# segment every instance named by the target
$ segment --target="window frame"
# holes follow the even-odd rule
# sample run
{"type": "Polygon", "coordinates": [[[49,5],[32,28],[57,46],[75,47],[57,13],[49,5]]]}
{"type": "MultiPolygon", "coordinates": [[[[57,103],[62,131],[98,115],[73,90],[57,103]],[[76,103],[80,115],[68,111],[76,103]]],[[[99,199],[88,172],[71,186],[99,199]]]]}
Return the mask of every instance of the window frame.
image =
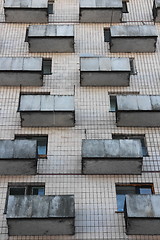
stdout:
{"type": "Polygon", "coordinates": [[[150,187],[151,191],[151,194],[155,194],[154,185],[153,183],[117,183],[115,184],[116,196],[117,210],[116,209],[115,213],[124,213],[124,209],[123,211],[118,210],[118,202],[117,195],[126,195],[128,193],[124,194],[119,194],[117,193],[117,189],[118,185],[120,187],[124,187],[122,186],[127,187],[135,187],[135,191],[136,190],[134,194],[138,195],[138,194],[142,195],[143,194],[137,193],[138,187],[140,192],[140,188],[147,188],[149,189],[150,187]]]}

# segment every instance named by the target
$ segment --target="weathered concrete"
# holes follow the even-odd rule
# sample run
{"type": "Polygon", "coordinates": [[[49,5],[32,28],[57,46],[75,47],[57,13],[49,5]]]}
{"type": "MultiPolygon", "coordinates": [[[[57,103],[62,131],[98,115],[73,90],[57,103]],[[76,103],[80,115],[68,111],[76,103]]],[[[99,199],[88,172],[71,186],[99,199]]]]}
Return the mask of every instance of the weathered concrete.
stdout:
{"type": "Polygon", "coordinates": [[[81,57],[80,62],[80,80],[81,86],[129,86],[130,74],[131,71],[130,62],[129,58],[115,58],[95,57],[81,57]]]}
{"type": "Polygon", "coordinates": [[[108,140],[97,140],[93,139],[91,140],[83,140],[82,143],[82,170],[83,174],[141,174],[142,168],[142,164],[143,156],[141,144],[140,140],[114,140],[116,139],[108,140]]]}
{"type": "Polygon", "coordinates": [[[102,23],[121,22],[122,20],[122,0],[116,0],[112,1],[108,0],[91,0],[93,1],[80,0],[80,22],[87,22],[102,23]]]}
{"type": "Polygon", "coordinates": [[[112,26],[110,29],[111,36],[110,41],[110,50],[112,53],[123,52],[128,52],[126,53],[135,52],[155,52],[156,50],[156,44],[158,35],[155,26],[148,25],[136,26],[138,25],[133,25],[131,26],[112,26]]]}
{"type": "Polygon", "coordinates": [[[37,141],[33,140],[0,140],[0,175],[27,175],[36,174],[37,172],[37,141]]]}
{"type": "Polygon", "coordinates": [[[35,196],[9,196],[7,210],[7,217],[6,215],[7,220],[9,235],[12,236],[43,236],[50,235],[48,236],[55,235],[73,235],[75,231],[74,228],[75,210],[74,195],[43,196],[35,196]]]}
{"type": "Polygon", "coordinates": [[[38,23],[44,23],[48,22],[48,0],[15,0],[17,1],[9,0],[5,0],[4,7],[5,16],[5,20],[6,22],[23,23],[33,23],[31,22],[38,23]]]}
{"type": "Polygon", "coordinates": [[[74,26],[72,25],[40,25],[38,26],[34,25],[29,27],[28,38],[29,48],[29,52],[37,52],[66,53],[70,53],[74,52],[74,26]]]}
{"type": "Polygon", "coordinates": [[[156,96],[134,95],[118,95],[117,98],[117,103],[116,118],[117,126],[121,126],[128,127],[128,126],[135,127],[160,127],[160,96],[156,96]]]}
{"type": "Polygon", "coordinates": [[[23,58],[7,57],[3,57],[1,58],[0,59],[0,86],[42,86],[43,84],[42,62],[42,58],[23,58]]]}
{"type": "Polygon", "coordinates": [[[64,96],[42,95],[21,95],[20,100],[20,105],[18,110],[20,113],[21,119],[21,123],[23,127],[73,127],[75,124],[75,116],[74,101],[74,97],[72,96],[64,96]]]}
{"type": "Polygon", "coordinates": [[[125,214],[126,230],[128,235],[160,235],[160,210],[159,205],[160,199],[160,195],[126,195],[125,210],[124,208],[125,214]]]}
{"type": "Polygon", "coordinates": [[[160,0],[154,0],[153,7],[153,17],[155,22],[160,22],[160,0]]]}

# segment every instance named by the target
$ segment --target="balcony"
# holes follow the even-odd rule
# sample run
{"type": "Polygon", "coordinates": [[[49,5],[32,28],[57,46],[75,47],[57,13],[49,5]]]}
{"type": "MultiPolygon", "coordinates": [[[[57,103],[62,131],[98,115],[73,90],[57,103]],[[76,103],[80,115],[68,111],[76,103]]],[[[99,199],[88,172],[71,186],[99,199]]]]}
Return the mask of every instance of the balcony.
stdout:
{"type": "Polygon", "coordinates": [[[51,53],[73,53],[74,51],[74,26],[72,25],[40,25],[38,26],[34,25],[29,27],[28,34],[29,52],[34,53],[48,52],[51,53]]]}
{"type": "Polygon", "coordinates": [[[114,140],[116,139],[108,140],[98,140],[92,139],[94,140],[83,140],[82,143],[82,173],[85,174],[141,174],[142,168],[143,155],[140,140],[114,140]]]}
{"type": "Polygon", "coordinates": [[[63,235],[73,235],[75,232],[74,227],[75,223],[75,210],[74,195],[45,196],[39,196],[32,195],[28,196],[9,196],[7,208],[7,215],[6,215],[8,227],[9,236],[42,236],[63,235]]]}
{"type": "Polygon", "coordinates": [[[115,58],[95,57],[81,57],[80,62],[80,76],[81,86],[129,86],[130,77],[131,69],[130,62],[129,58],[115,58]]]}
{"type": "Polygon", "coordinates": [[[7,57],[4,57],[0,58],[0,86],[41,86],[43,85],[43,81],[42,62],[42,58],[25,58],[7,57]]]}
{"type": "Polygon", "coordinates": [[[116,118],[117,126],[124,127],[160,127],[160,96],[156,96],[134,95],[119,95],[115,98],[117,98],[117,103],[116,118]]]}
{"type": "Polygon", "coordinates": [[[73,127],[75,124],[75,116],[74,101],[74,97],[72,96],[65,96],[43,95],[21,95],[20,97],[20,101],[18,110],[20,113],[21,119],[21,123],[22,127],[73,127]]]}
{"type": "Polygon", "coordinates": [[[120,53],[118,52],[125,53],[134,53],[143,52],[141,53],[150,52],[155,52],[156,50],[156,44],[158,36],[155,26],[148,25],[136,26],[138,25],[134,25],[130,26],[112,26],[110,29],[110,49],[111,53],[120,53]]]}
{"type": "Polygon", "coordinates": [[[5,17],[5,21],[11,23],[44,23],[48,22],[48,0],[24,0],[26,1],[20,0],[15,0],[17,1],[9,0],[5,0],[4,7],[5,17]]]}
{"type": "Polygon", "coordinates": [[[160,199],[160,195],[126,195],[125,210],[124,208],[125,213],[126,233],[129,235],[160,235],[160,229],[159,225],[160,221],[160,211],[159,207],[160,199]]]}
{"type": "Polygon", "coordinates": [[[80,0],[80,22],[97,23],[109,23],[114,22],[112,23],[121,22],[122,20],[122,0],[116,0],[112,1],[108,0],[99,1],[92,1],[80,0]]]}
{"type": "Polygon", "coordinates": [[[0,140],[0,175],[32,175],[37,173],[37,141],[33,140],[0,140]]]}

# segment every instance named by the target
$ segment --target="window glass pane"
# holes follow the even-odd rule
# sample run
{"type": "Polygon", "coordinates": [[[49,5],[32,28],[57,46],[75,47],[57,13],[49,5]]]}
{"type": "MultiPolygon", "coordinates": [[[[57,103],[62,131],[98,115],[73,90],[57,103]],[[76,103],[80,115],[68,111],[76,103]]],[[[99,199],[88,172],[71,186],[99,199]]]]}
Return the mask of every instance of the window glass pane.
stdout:
{"type": "Polygon", "coordinates": [[[143,188],[143,187],[139,189],[139,193],[142,194],[152,194],[152,189],[150,188],[143,188]]]}
{"type": "Polygon", "coordinates": [[[9,190],[9,195],[25,195],[25,187],[10,187],[9,190]]]}
{"type": "Polygon", "coordinates": [[[110,28],[105,28],[104,31],[104,41],[106,42],[110,42],[110,28]]]}
{"type": "Polygon", "coordinates": [[[48,6],[48,14],[53,14],[53,4],[49,3],[48,6]]]}
{"type": "Polygon", "coordinates": [[[40,140],[42,139],[38,139],[37,143],[38,145],[38,155],[47,155],[47,140],[45,139],[40,140]]]}
{"type": "Polygon", "coordinates": [[[122,12],[124,13],[128,13],[127,3],[126,2],[122,2],[123,6],[122,12]]]}
{"type": "Polygon", "coordinates": [[[118,193],[117,198],[117,210],[120,211],[124,211],[125,195],[119,195],[118,193]]]}
{"type": "Polygon", "coordinates": [[[116,104],[117,104],[116,100],[116,96],[110,96],[110,110],[111,112],[115,112],[116,110],[116,104]]]}
{"type": "Polygon", "coordinates": [[[32,195],[44,195],[45,193],[45,188],[43,187],[32,187],[32,195]]]}
{"type": "Polygon", "coordinates": [[[51,75],[52,74],[51,70],[52,72],[52,60],[50,59],[43,59],[43,74],[46,75],[51,75]]]}

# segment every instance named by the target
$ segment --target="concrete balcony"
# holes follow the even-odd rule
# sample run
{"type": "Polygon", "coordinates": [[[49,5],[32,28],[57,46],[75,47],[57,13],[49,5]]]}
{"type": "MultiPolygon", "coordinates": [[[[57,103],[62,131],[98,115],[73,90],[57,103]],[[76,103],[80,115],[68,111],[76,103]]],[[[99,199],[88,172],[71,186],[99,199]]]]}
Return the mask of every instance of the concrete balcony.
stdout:
{"type": "Polygon", "coordinates": [[[6,22],[17,23],[44,23],[48,22],[48,0],[15,0],[17,1],[9,0],[5,0],[4,7],[5,16],[5,20],[6,22]]]}
{"type": "Polygon", "coordinates": [[[125,210],[124,208],[125,213],[126,233],[129,235],[160,235],[160,210],[159,206],[160,200],[160,195],[126,195],[125,210]]]}
{"type": "Polygon", "coordinates": [[[114,140],[116,139],[108,140],[97,140],[91,139],[93,140],[83,140],[82,145],[82,173],[85,174],[141,174],[142,170],[142,165],[143,157],[141,144],[140,140],[114,140]]]}
{"type": "Polygon", "coordinates": [[[129,58],[115,58],[95,57],[81,57],[80,62],[80,76],[81,86],[129,86],[130,77],[131,69],[130,62],[129,58]]]}
{"type": "Polygon", "coordinates": [[[114,22],[114,23],[123,21],[122,20],[122,0],[113,0],[115,1],[105,0],[101,1],[97,0],[90,0],[88,1],[84,0],[80,0],[80,22],[97,23],[109,23],[114,22]]]}
{"type": "Polygon", "coordinates": [[[0,140],[0,175],[32,175],[37,173],[37,141],[33,140],[0,140]]]}
{"type": "Polygon", "coordinates": [[[74,26],[72,25],[40,25],[38,26],[34,25],[29,27],[28,34],[29,52],[34,53],[48,52],[51,53],[73,53],[74,51],[74,26]]]}
{"type": "Polygon", "coordinates": [[[160,127],[160,96],[130,95],[118,95],[117,98],[117,103],[116,118],[117,126],[124,127],[160,127]]]}
{"type": "Polygon", "coordinates": [[[42,58],[32,58],[8,57],[4,57],[0,58],[0,86],[41,86],[43,85],[43,81],[42,62],[42,58]]]}
{"type": "Polygon", "coordinates": [[[21,122],[22,127],[73,127],[75,124],[75,116],[74,101],[74,97],[72,96],[64,96],[44,95],[21,95],[20,97],[20,101],[18,111],[20,112],[21,122]]]}
{"type": "Polygon", "coordinates": [[[147,25],[138,26],[136,25],[130,25],[128,26],[112,26],[110,29],[110,36],[111,34],[110,41],[110,51],[113,53],[120,53],[118,52],[125,53],[134,53],[143,52],[141,53],[150,52],[155,52],[156,50],[156,44],[158,36],[155,26],[147,25]]]}
{"type": "Polygon", "coordinates": [[[40,196],[31,195],[27,196],[9,196],[7,208],[7,215],[6,215],[8,227],[9,236],[42,236],[63,235],[73,235],[75,232],[74,228],[75,224],[75,209],[74,196],[72,195],[45,196],[40,196]]]}

